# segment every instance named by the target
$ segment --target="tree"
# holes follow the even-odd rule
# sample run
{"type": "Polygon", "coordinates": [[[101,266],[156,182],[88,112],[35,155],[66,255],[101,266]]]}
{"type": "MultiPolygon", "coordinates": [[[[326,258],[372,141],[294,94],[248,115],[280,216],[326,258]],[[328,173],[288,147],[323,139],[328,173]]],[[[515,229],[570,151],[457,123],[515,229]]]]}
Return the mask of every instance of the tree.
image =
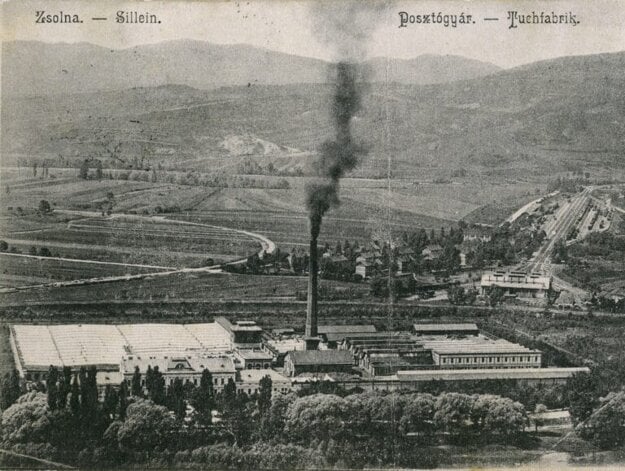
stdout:
{"type": "Polygon", "coordinates": [[[209,370],[205,368],[202,372],[199,388],[195,392],[193,400],[193,405],[198,414],[198,417],[201,424],[206,425],[210,425],[212,420],[212,411],[214,407],[214,398],[213,379],[209,370]]]}
{"type": "Polygon", "coordinates": [[[120,420],[124,420],[126,416],[126,413],[128,405],[128,392],[127,388],[126,381],[122,381],[120,385],[118,397],[118,416],[120,420]]]}
{"type": "Polygon", "coordinates": [[[548,411],[548,409],[544,404],[538,403],[535,408],[534,411],[535,416],[534,414],[533,420],[535,425],[535,429],[536,433],[538,431],[538,427],[544,425],[544,419],[540,416],[543,414],[548,411]]]}
{"type": "Polygon", "coordinates": [[[62,377],[60,378],[58,392],[58,408],[63,409],[66,407],[67,397],[71,390],[71,385],[72,375],[71,368],[65,365],[62,370],[62,377]]]}
{"type": "Polygon", "coordinates": [[[400,421],[400,429],[403,433],[414,432],[421,435],[426,435],[431,431],[434,418],[435,404],[435,400],[433,396],[429,394],[416,394],[408,396],[400,421]]]}
{"type": "Polygon", "coordinates": [[[222,392],[223,400],[223,406],[224,410],[232,409],[232,408],[236,407],[236,398],[237,400],[236,391],[236,385],[231,377],[228,381],[224,387],[222,392]]]}
{"type": "Polygon", "coordinates": [[[259,393],[257,401],[259,411],[262,416],[266,414],[269,409],[271,405],[272,389],[272,381],[270,376],[267,375],[260,379],[259,386],[259,393]]]}
{"type": "Polygon", "coordinates": [[[51,251],[46,247],[41,247],[39,250],[39,251],[38,255],[42,257],[51,257],[52,255],[51,251]]]}
{"type": "Polygon", "coordinates": [[[155,366],[152,373],[153,375],[151,383],[151,388],[149,392],[150,398],[153,402],[159,405],[164,405],[166,400],[165,389],[165,380],[162,374],[159,370],[159,366],[155,366]]]}
{"type": "Polygon", "coordinates": [[[74,374],[71,387],[70,400],[69,405],[72,413],[74,417],[78,417],[80,414],[81,405],[80,404],[80,391],[78,383],[79,382],[77,374],[74,374]]]}
{"type": "Polygon", "coordinates": [[[59,407],[58,394],[58,382],[59,378],[58,369],[54,366],[50,366],[48,372],[48,376],[46,381],[47,391],[47,400],[48,406],[51,410],[55,410],[59,407]]]}
{"type": "Polygon", "coordinates": [[[296,401],[297,397],[293,392],[288,394],[279,394],[272,396],[271,405],[267,414],[264,415],[261,419],[261,436],[265,439],[279,438],[284,434],[286,415],[288,409],[291,404],[296,401]]]}
{"type": "Polygon", "coordinates": [[[467,305],[472,305],[476,302],[478,294],[478,292],[476,288],[472,287],[466,290],[465,289],[465,293],[464,298],[465,296],[464,303],[467,305]]]}
{"type": "Polygon", "coordinates": [[[570,413],[574,424],[578,424],[588,419],[599,402],[599,395],[597,391],[597,378],[591,374],[579,372],[575,374],[567,380],[566,388],[567,392],[570,413]]]}
{"type": "Polygon", "coordinates": [[[4,240],[0,240],[0,252],[7,252],[9,249],[9,247],[8,243],[4,240]]]}
{"type": "Polygon", "coordinates": [[[80,168],[79,169],[79,177],[84,180],[88,179],[89,169],[89,163],[87,159],[85,159],[81,164],[80,168]]]}
{"type": "Polygon", "coordinates": [[[484,418],[483,427],[485,432],[492,435],[509,436],[522,432],[526,422],[526,413],[523,405],[508,398],[499,397],[495,396],[488,399],[490,403],[484,418]]]}
{"type": "Polygon", "coordinates": [[[453,435],[461,435],[467,430],[468,424],[472,411],[475,398],[469,395],[457,393],[446,393],[439,395],[436,401],[435,410],[434,421],[438,428],[448,432],[453,435]]]}
{"type": "Polygon", "coordinates": [[[598,402],[599,407],[589,415],[585,422],[580,424],[577,428],[582,438],[589,440],[595,445],[603,449],[620,449],[625,443],[625,393],[621,391],[618,393],[610,393],[598,402]]]}
{"type": "Polygon", "coordinates": [[[38,209],[40,214],[48,214],[52,212],[52,209],[50,203],[46,200],[40,200],[38,209]]]}
{"type": "Polygon", "coordinates": [[[498,304],[502,302],[504,298],[504,291],[500,286],[492,285],[486,288],[486,298],[489,306],[494,307],[498,304]]]}
{"type": "Polygon", "coordinates": [[[143,395],[143,389],[141,383],[141,374],[139,366],[137,364],[134,371],[131,382],[131,393],[133,396],[140,397],[143,395]]]}
{"type": "Polygon", "coordinates": [[[98,180],[102,180],[103,176],[103,174],[102,170],[103,170],[102,166],[102,162],[100,160],[96,160],[95,167],[95,178],[98,180]]]}
{"type": "Polygon", "coordinates": [[[176,378],[173,383],[169,386],[168,391],[168,396],[167,400],[170,411],[171,409],[180,421],[186,416],[186,404],[184,398],[184,390],[182,381],[180,378],[176,378]]]}
{"type": "Polygon", "coordinates": [[[47,399],[46,394],[39,392],[31,392],[22,396],[12,405],[2,412],[2,435],[3,441],[13,444],[18,443],[35,443],[48,442],[50,435],[50,410],[47,404],[47,399]]]}
{"type": "Polygon", "coordinates": [[[461,286],[455,285],[448,288],[448,298],[450,303],[456,305],[461,305],[465,303],[465,289],[461,286]]]}
{"type": "Polygon", "coordinates": [[[176,429],[176,424],[166,407],[156,404],[150,400],[138,399],[127,407],[126,414],[126,418],[119,428],[117,436],[120,447],[124,450],[136,452],[150,452],[156,449],[161,449],[166,447],[168,443],[167,437],[176,429]]]}
{"type": "Polygon", "coordinates": [[[119,399],[118,394],[111,386],[107,384],[105,388],[104,398],[103,400],[102,409],[105,415],[109,419],[115,418],[114,417],[118,407],[119,399]]]}
{"type": "Polygon", "coordinates": [[[2,381],[0,396],[0,407],[3,411],[7,409],[21,396],[21,388],[19,374],[16,369],[14,369],[7,373],[6,373],[2,381]]]}

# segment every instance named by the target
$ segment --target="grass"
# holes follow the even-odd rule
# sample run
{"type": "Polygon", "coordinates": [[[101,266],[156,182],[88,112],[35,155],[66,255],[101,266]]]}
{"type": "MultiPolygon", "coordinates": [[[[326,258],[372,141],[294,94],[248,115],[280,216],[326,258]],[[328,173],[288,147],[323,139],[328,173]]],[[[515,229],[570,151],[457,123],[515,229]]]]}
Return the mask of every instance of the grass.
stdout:
{"type": "MultiPolygon", "coordinates": [[[[119,281],[92,285],[57,287],[49,287],[18,292],[0,294],[0,305],[18,303],[23,304],[47,302],[110,302],[130,300],[163,301],[172,300],[207,301],[267,299],[286,299],[295,300],[296,291],[305,291],[307,286],[307,278],[291,276],[260,276],[229,274],[194,274],[189,273],[169,275],[164,277],[155,276],[140,280],[119,281]]],[[[325,282],[321,283],[334,287],[352,287],[366,293],[369,289],[367,284],[361,283],[325,282]]]]}

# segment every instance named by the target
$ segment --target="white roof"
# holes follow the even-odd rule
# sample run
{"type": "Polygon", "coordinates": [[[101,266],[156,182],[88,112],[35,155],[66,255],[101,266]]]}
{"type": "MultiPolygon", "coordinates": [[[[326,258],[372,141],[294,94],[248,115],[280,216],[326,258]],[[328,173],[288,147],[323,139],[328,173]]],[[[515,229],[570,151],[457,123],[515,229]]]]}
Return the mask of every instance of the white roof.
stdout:
{"type": "Polygon", "coordinates": [[[429,349],[438,354],[517,354],[540,353],[538,350],[532,350],[524,346],[501,339],[494,340],[481,335],[469,336],[459,339],[449,338],[442,336],[427,336],[421,337],[417,340],[423,344],[424,348],[429,349]]]}
{"type": "Polygon", "coordinates": [[[199,324],[131,324],[115,325],[93,324],[43,325],[15,325],[11,326],[21,364],[26,368],[46,368],[51,365],[76,367],[91,365],[119,365],[123,355],[147,353],[156,355],[198,351],[215,353],[224,352],[231,348],[229,335],[224,329],[214,323],[199,324]]]}

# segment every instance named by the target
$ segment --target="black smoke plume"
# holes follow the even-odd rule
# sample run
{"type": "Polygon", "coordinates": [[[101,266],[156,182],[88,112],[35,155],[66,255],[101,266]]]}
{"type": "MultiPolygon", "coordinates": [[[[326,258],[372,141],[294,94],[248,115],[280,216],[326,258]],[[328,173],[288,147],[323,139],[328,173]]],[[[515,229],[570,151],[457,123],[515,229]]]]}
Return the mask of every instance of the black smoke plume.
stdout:
{"type": "Polygon", "coordinates": [[[331,109],[336,134],[333,139],[323,143],[320,149],[320,157],[317,168],[319,176],[325,178],[324,182],[309,186],[307,196],[307,205],[309,212],[311,241],[316,243],[324,214],[331,208],[339,204],[339,183],[341,178],[358,164],[359,159],[365,152],[364,148],[354,142],[351,132],[351,120],[361,107],[361,96],[358,81],[358,68],[356,64],[347,62],[338,62],[336,76],[336,87],[331,109]]]}

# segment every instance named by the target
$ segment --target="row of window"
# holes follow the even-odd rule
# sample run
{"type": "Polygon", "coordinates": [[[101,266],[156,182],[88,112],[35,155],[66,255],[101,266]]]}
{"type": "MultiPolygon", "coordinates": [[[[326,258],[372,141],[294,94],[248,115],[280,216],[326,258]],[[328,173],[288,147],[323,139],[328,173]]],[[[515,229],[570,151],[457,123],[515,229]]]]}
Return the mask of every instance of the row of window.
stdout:
{"type": "Polygon", "coordinates": [[[461,364],[494,363],[538,363],[540,360],[539,356],[505,356],[501,357],[462,357],[442,358],[442,364],[461,364]]]}

